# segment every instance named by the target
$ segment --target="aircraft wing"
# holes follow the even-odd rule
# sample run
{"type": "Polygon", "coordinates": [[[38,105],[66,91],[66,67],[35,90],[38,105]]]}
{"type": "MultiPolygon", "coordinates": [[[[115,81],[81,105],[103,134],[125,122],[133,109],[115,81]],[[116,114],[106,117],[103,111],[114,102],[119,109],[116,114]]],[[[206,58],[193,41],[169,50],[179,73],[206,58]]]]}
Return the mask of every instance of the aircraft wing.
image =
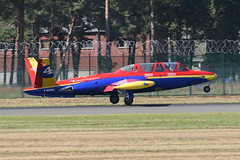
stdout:
{"type": "Polygon", "coordinates": [[[147,88],[152,86],[155,85],[155,82],[146,80],[142,81],[144,80],[130,79],[126,79],[124,80],[123,80],[113,83],[109,85],[105,88],[104,92],[109,92],[115,90],[113,89],[126,90],[135,90],[147,88]]]}

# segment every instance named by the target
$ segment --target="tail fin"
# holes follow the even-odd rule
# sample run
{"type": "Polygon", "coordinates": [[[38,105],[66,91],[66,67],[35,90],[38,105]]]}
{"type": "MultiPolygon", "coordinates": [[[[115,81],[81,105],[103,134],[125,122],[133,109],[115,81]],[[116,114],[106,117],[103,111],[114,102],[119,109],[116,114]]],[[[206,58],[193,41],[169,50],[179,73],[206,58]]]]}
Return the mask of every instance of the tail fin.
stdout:
{"type": "Polygon", "coordinates": [[[28,70],[32,83],[35,89],[36,88],[47,87],[54,86],[56,85],[56,81],[54,76],[53,71],[51,68],[48,58],[40,58],[38,61],[38,62],[33,58],[25,58],[25,60],[28,70]],[[36,69],[37,67],[37,71],[36,69]]]}
{"type": "Polygon", "coordinates": [[[25,61],[28,71],[33,87],[34,86],[36,75],[36,74],[38,63],[35,59],[36,58],[31,57],[29,58],[25,58],[25,61]]]}

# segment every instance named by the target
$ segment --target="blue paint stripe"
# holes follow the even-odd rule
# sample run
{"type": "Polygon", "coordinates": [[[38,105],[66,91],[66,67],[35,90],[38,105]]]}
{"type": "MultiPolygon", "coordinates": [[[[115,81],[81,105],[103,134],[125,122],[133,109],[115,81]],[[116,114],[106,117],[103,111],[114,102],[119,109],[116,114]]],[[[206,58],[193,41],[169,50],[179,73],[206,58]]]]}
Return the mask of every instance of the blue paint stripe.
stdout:
{"type": "MultiPolygon", "coordinates": [[[[28,90],[24,91],[26,93],[32,95],[36,95],[40,96],[43,94],[50,96],[55,96],[57,97],[62,96],[66,96],[83,95],[97,95],[108,94],[106,93],[102,93],[105,88],[105,87],[113,83],[126,79],[134,79],[145,80],[145,76],[130,76],[128,77],[115,77],[99,79],[90,81],[72,84],[66,85],[57,86],[46,88],[41,88],[28,90]],[[67,86],[72,86],[74,90],[74,93],[72,93],[60,92],[59,90],[67,86]]],[[[150,92],[154,91],[158,88],[160,88],[164,90],[172,89],[184,87],[192,85],[200,84],[201,83],[208,82],[208,80],[203,78],[195,77],[177,77],[173,78],[173,77],[168,78],[164,77],[166,78],[154,78],[148,79],[155,82],[155,85],[151,87],[134,91],[134,93],[145,92],[150,92]]]]}

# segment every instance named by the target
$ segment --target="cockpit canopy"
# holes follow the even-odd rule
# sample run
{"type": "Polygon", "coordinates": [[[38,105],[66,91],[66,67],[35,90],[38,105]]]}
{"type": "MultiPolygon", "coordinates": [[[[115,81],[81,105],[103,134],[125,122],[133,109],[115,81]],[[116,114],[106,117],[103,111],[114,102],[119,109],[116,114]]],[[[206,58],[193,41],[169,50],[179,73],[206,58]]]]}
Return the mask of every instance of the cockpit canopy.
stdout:
{"type": "Polygon", "coordinates": [[[120,70],[127,72],[159,72],[172,71],[176,72],[181,71],[186,71],[190,70],[178,62],[163,62],[161,63],[147,63],[133,64],[122,67],[120,70]]]}
{"type": "Polygon", "coordinates": [[[129,72],[133,71],[134,67],[134,64],[130,64],[132,65],[128,65],[121,68],[120,69],[124,71],[129,72]]]}

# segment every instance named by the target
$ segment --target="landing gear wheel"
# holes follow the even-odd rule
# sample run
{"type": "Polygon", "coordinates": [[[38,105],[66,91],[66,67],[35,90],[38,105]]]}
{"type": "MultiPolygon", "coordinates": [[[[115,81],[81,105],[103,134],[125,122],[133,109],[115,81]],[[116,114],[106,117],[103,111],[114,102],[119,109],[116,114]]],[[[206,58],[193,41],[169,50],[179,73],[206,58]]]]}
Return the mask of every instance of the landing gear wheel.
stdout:
{"type": "Polygon", "coordinates": [[[129,99],[125,98],[124,101],[125,104],[128,105],[132,105],[133,101],[133,99],[129,99]]]}
{"type": "Polygon", "coordinates": [[[205,90],[203,91],[207,93],[210,92],[210,87],[209,86],[205,86],[203,90],[205,90]]]}
{"type": "Polygon", "coordinates": [[[117,104],[119,101],[119,96],[116,94],[111,94],[110,97],[110,102],[113,104],[117,104]]]}

